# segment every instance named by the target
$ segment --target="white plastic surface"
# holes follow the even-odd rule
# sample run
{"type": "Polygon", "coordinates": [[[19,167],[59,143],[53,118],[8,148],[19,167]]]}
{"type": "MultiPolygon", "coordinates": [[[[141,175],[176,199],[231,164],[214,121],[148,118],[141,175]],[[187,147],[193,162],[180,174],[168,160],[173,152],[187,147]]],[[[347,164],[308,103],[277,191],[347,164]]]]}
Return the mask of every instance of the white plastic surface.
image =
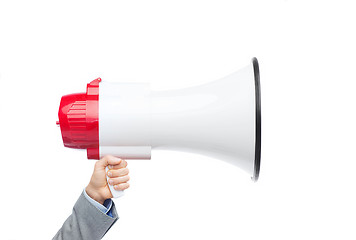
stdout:
{"type": "Polygon", "coordinates": [[[254,171],[255,149],[255,130],[256,126],[255,113],[256,109],[255,104],[255,86],[253,66],[252,64],[222,79],[198,86],[184,89],[165,91],[156,91],[151,93],[151,145],[153,149],[160,149],[175,150],[198,153],[220,159],[235,165],[244,170],[252,176],[254,171]]]}
{"type": "Polygon", "coordinates": [[[164,91],[149,91],[149,84],[133,83],[115,83],[101,82],[99,89],[99,134],[100,156],[111,154],[124,159],[151,159],[151,149],[163,149],[193,152],[215,157],[234,164],[253,176],[255,156],[256,107],[255,102],[255,86],[253,65],[251,61],[250,65],[222,79],[199,86],[184,89],[164,91]]]}
{"type": "MultiPolygon", "coordinates": [[[[108,183],[109,188],[113,196],[113,198],[118,198],[124,195],[124,191],[115,190],[113,186],[108,183]]],[[[106,168],[106,172],[109,170],[107,166],[106,168]]],[[[107,177],[107,182],[109,178],[110,177],[107,177]]]]}
{"type": "Polygon", "coordinates": [[[99,90],[99,155],[102,156],[109,154],[125,159],[151,159],[151,146],[150,142],[151,132],[150,109],[149,84],[145,83],[112,83],[104,81],[100,83],[99,90]]]}
{"type": "Polygon", "coordinates": [[[109,154],[115,156],[120,157],[124,159],[150,159],[151,155],[151,147],[149,146],[101,146],[99,147],[100,157],[102,157],[109,154]]]}

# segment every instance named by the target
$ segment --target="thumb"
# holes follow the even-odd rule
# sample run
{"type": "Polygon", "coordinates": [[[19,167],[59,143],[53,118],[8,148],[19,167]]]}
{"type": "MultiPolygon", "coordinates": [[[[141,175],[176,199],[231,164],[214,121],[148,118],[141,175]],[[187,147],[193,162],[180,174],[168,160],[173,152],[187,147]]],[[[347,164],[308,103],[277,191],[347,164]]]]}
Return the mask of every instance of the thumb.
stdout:
{"type": "Polygon", "coordinates": [[[108,166],[109,165],[116,165],[121,163],[119,162],[123,161],[119,158],[117,158],[111,155],[107,155],[105,156],[98,161],[97,160],[96,166],[100,168],[104,168],[108,166]]]}

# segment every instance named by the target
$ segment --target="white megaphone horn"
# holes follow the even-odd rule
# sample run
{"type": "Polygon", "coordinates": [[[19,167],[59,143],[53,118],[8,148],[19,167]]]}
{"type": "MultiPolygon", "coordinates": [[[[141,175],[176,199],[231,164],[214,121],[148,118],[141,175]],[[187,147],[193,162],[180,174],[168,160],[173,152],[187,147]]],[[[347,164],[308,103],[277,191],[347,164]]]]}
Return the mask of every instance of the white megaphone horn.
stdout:
{"type": "Polygon", "coordinates": [[[241,70],[219,80],[202,85],[185,89],[162,91],[150,91],[149,83],[110,83],[96,79],[87,85],[87,92],[83,93],[66,95],[62,97],[58,115],[64,146],[72,148],[87,149],[88,159],[98,159],[109,154],[125,159],[151,159],[151,149],[167,149],[194,152],[218,158],[237,166],[251,175],[253,180],[257,181],[260,169],[261,141],[261,109],[259,68],[257,59],[253,58],[251,63],[241,70]]]}

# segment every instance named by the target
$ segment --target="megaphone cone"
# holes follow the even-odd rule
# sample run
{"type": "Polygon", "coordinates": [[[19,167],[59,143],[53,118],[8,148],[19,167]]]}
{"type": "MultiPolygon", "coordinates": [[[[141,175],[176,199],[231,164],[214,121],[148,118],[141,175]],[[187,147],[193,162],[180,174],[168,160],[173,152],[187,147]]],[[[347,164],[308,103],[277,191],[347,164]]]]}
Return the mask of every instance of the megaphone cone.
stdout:
{"type": "Polygon", "coordinates": [[[109,154],[126,159],[151,159],[151,149],[168,149],[195,152],[221,159],[237,166],[251,175],[253,180],[257,181],[260,169],[261,143],[261,110],[259,68],[257,59],[253,58],[251,64],[237,72],[219,80],[199,86],[184,89],[164,91],[150,91],[148,83],[110,83],[97,79],[88,84],[86,93],[66,95],[62,97],[59,113],[59,124],[61,128],[64,145],[67,147],[87,149],[88,159],[98,159],[104,155],[109,154]]]}

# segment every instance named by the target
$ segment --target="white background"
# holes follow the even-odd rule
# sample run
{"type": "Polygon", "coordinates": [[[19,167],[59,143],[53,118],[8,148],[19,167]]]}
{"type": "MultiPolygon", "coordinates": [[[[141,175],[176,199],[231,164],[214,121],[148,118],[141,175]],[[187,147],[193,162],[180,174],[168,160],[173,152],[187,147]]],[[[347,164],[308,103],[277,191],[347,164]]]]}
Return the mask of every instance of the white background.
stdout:
{"type": "Polygon", "coordinates": [[[120,219],[103,239],[355,239],[356,206],[355,107],[356,10],[353,1],[200,1],[196,0],[162,1],[0,1],[0,177],[1,239],[51,239],[71,212],[72,207],[91,176],[94,162],[86,160],[86,152],[64,148],[59,129],[55,124],[61,95],[84,91],[87,83],[98,77],[108,81],[149,81],[154,89],[168,89],[193,86],[220,78],[249,64],[250,59],[256,55],[260,64],[262,96],[262,160],[260,180],[256,184],[242,171],[216,159],[185,153],[156,151],[151,161],[130,161],[131,185],[124,198],[115,200],[120,219]]]}

